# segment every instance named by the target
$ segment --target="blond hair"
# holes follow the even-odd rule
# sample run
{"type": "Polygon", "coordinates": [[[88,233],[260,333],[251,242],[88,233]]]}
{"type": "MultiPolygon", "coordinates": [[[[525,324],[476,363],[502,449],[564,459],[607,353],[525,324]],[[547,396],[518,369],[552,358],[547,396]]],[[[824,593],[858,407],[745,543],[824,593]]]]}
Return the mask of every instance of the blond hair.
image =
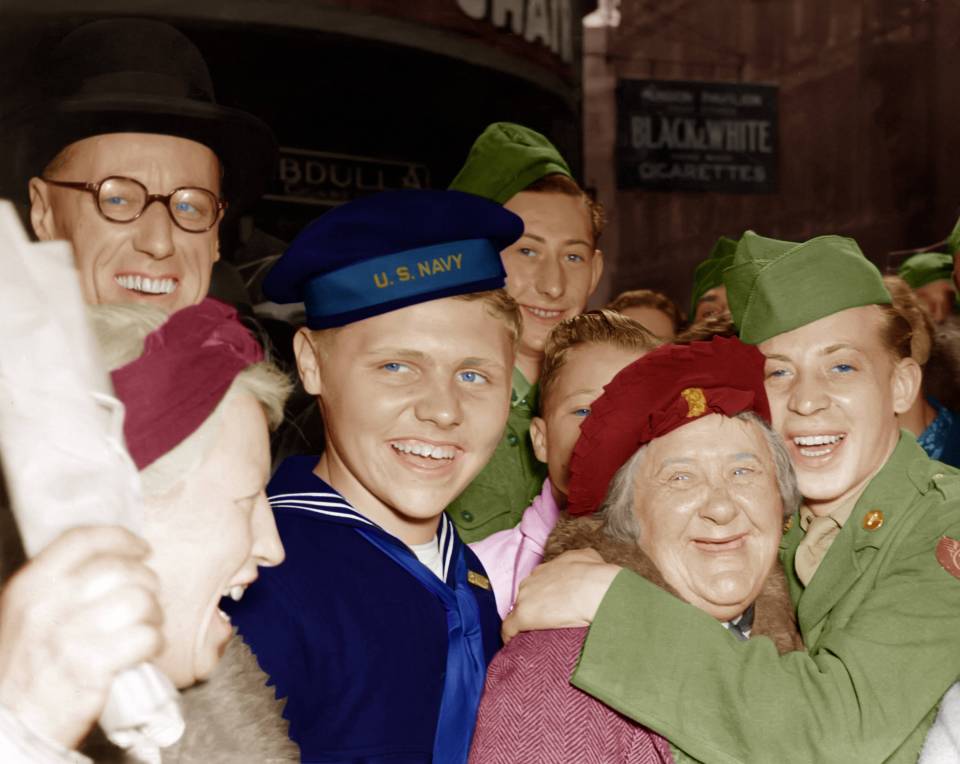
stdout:
{"type": "Polygon", "coordinates": [[[626,350],[648,352],[664,342],[636,321],[614,311],[604,309],[590,311],[561,321],[551,331],[546,341],[544,360],[539,382],[541,411],[545,408],[545,403],[560,371],[566,363],[571,349],[584,344],[607,344],[626,350]]]}
{"type": "MultiPolygon", "coordinates": [[[[226,394],[211,414],[198,429],[175,447],[142,470],[140,474],[142,486],[147,496],[165,493],[177,485],[196,467],[200,464],[212,445],[225,405],[233,396],[243,393],[251,395],[262,407],[270,429],[276,429],[283,420],[284,406],[292,388],[291,380],[271,362],[259,362],[246,368],[236,376],[226,394]]],[[[106,366],[111,371],[135,360],[142,355],[147,336],[167,320],[168,314],[152,306],[128,304],[124,305],[98,305],[88,307],[88,314],[106,366]]]]}
{"type": "MultiPolygon", "coordinates": [[[[504,322],[511,338],[511,343],[515,350],[522,332],[522,318],[519,306],[504,288],[450,296],[450,298],[470,302],[482,300],[490,315],[504,322]]],[[[342,327],[331,327],[333,328],[308,330],[313,347],[326,357],[331,340],[342,327]]]]}
{"type": "Polygon", "coordinates": [[[934,341],[935,327],[928,313],[912,289],[902,278],[892,275],[883,276],[883,281],[893,300],[892,304],[879,306],[884,318],[882,337],[887,348],[897,359],[911,357],[922,367],[926,365],[930,357],[934,341]]]}

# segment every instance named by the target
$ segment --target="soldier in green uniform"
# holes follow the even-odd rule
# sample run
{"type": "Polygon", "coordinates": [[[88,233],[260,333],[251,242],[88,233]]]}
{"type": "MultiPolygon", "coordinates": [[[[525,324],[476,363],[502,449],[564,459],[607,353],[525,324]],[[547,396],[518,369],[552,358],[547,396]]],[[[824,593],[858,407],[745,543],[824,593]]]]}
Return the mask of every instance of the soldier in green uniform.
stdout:
{"type": "Polygon", "coordinates": [[[910,330],[892,306],[879,273],[851,240],[828,235],[798,245],[746,233],[725,276],[731,309],[745,342],[757,344],[766,357],[765,380],[774,426],[786,438],[805,505],[787,523],[780,550],[807,651],[780,655],[765,638],[739,643],[702,613],[659,590],[632,573],[601,563],[591,550],[579,550],[540,568],[521,585],[517,607],[503,627],[506,638],[520,630],[592,624],[571,683],[665,736],[684,754],[704,762],[915,762],[944,692],[960,675],[960,472],[928,458],[910,434],[897,429],[896,414],[912,403],[920,384],[919,369],[909,356],[910,330]]]}
{"type": "Polygon", "coordinates": [[[941,324],[948,320],[956,311],[957,292],[953,280],[953,257],[949,254],[937,252],[924,252],[912,256],[903,262],[898,270],[898,274],[910,287],[927,310],[935,324],[941,324]]]}
{"type": "Polygon", "coordinates": [[[464,541],[470,543],[518,524],[525,508],[540,494],[547,467],[535,458],[529,434],[530,422],[537,413],[537,388],[547,335],[559,322],[582,312],[598,283],[604,265],[601,251],[596,247],[603,221],[601,208],[577,185],[565,160],[545,136],[522,125],[500,122],[489,125],[474,143],[466,162],[449,187],[497,201],[524,221],[524,236],[500,254],[507,275],[506,290],[520,306],[524,328],[517,347],[511,406],[505,433],[488,465],[447,510],[464,541]]]}

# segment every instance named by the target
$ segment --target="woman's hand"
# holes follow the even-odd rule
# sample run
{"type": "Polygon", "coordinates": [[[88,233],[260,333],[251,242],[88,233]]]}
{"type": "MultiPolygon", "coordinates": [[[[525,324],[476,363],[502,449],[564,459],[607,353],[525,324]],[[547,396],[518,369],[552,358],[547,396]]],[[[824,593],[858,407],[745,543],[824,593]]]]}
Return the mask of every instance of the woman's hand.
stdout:
{"type": "Polygon", "coordinates": [[[120,527],[80,527],[65,532],[16,573],[0,594],[0,703],[32,731],[69,749],[76,747],[100,715],[112,680],[118,673],[155,656],[162,646],[162,613],[158,600],[159,583],[154,573],[143,563],[148,553],[147,543],[120,527]]]}
{"type": "Polygon", "coordinates": [[[581,627],[590,625],[603,598],[621,568],[605,562],[594,549],[581,549],[566,552],[549,562],[539,566],[520,584],[515,606],[503,623],[502,632],[503,641],[507,644],[518,632],[544,629],[581,627]]]}

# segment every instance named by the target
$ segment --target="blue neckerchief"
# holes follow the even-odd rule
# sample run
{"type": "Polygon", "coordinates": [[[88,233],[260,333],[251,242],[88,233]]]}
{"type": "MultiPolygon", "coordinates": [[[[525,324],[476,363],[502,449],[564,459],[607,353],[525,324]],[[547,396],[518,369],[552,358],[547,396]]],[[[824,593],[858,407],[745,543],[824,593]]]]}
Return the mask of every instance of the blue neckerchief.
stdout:
{"type": "Polygon", "coordinates": [[[446,610],[448,633],[447,658],[443,692],[433,751],[433,761],[453,764],[466,763],[486,673],[486,668],[477,602],[469,589],[463,545],[447,517],[441,515],[441,545],[445,539],[453,546],[442,550],[445,570],[449,559],[454,570],[453,590],[417,559],[411,551],[388,541],[375,531],[357,526],[356,531],[417,579],[422,585],[437,596],[446,610]]]}
{"type": "Polygon", "coordinates": [[[359,513],[334,489],[317,478],[317,487],[327,490],[273,494],[269,497],[271,506],[275,509],[322,515],[329,521],[350,525],[370,543],[384,553],[437,597],[445,608],[448,628],[447,660],[442,697],[434,743],[433,761],[445,764],[459,764],[467,759],[486,673],[486,665],[478,605],[468,583],[464,547],[452,523],[445,514],[441,515],[438,536],[445,581],[441,579],[417,559],[412,551],[365,516],[359,513]]]}

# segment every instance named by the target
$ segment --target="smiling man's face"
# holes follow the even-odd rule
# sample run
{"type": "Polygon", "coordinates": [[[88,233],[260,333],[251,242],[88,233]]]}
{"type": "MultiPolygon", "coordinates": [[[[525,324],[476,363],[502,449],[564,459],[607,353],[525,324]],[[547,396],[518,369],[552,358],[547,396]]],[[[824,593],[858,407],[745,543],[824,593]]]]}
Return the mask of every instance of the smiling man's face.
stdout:
{"type": "MultiPolygon", "coordinates": [[[[96,201],[90,192],[52,185],[37,177],[30,181],[31,220],[39,240],[64,239],[71,243],[85,301],[92,304],[137,302],[152,304],[168,313],[198,303],[207,295],[213,263],[219,259],[218,224],[201,233],[184,231],[175,225],[162,202],[151,203],[138,219],[125,223],[112,222],[99,214],[96,201]]],[[[152,194],[167,194],[181,187],[205,188],[218,197],[220,193],[220,166],[216,155],[202,144],[179,137],[133,133],[97,135],[71,144],[65,154],[66,160],[50,175],[52,180],[96,183],[115,175],[139,181],[152,194]]]]}
{"type": "Polygon", "coordinates": [[[486,301],[450,297],[417,304],[355,322],[317,336],[301,330],[294,345],[305,389],[319,398],[327,439],[326,448],[315,472],[344,495],[355,508],[407,543],[424,543],[434,536],[440,513],[484,467],[502,436],[509,408],[513,361],[513,338],[504,319],[494,315],[486,301]]]}
{"type": "Polygon", "coordinates": [[[524,225],[524,235],[500,254],[507,274],[506,290],[520,306],[523,318],[523,328],[518,350],[518,365],[532,381],[538,375],[547,335],[560,321],[583,312],[600,279],[603,267],[602,253],[595,246],[589,210],[583,198],[558,192],[524,191],[517,194],[505,203],[504,207],[522,218],[524,225]]]}
{"type": "Polygon", "coordinates": [[[884,318],[878,305],[870,305],[843,310],[767,340],[758,346],[765,357],[765,386],[770,405],[773,425],[787,443],[802,495],[814,514],[826,515],[846,501],[854,499],[884,464],[898,441],[899,427],[896,415],[909,409],[917,393],[919,374],[909,373],[916,364],[910,359],[896,360],[884,344],[882,334],[884,318]]]}

